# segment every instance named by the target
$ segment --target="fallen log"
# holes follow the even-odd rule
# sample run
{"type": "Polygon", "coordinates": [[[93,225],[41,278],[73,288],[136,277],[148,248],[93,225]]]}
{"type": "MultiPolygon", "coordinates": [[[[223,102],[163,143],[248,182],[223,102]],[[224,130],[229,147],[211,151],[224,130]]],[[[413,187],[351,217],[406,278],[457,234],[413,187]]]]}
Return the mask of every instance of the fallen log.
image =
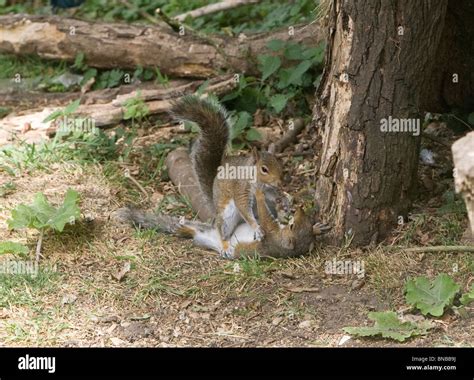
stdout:
{"type": "MultiPolygon", "coordinates": [[[[125,100],[136,97],[143,100],[149,111],[148,115],[154,115],[167,112],[171,106],[171,101],[187,94],[195,92],[205,81],[197,80],[169,89],[159,89],[151,90],[135,91],[129,94],[120,95],[110,102],[105,104],[100,104],[80,105],[76,111],[72,114],[68,115],[68,119],[80,118],[90,120],[94,127],[100,128],[114,125],[120,123],[124,118],[126,107],[125,100]]],[[[38,131],[46,135],[52,134],[59,125],[53,121],[43,122],[51,113],[58,110],[58,108],[49,107],[39,111],[24,111],[22,115],[14,115],[8,116],[0,120],[0,132],[4,133],[18,134],[25,130],[25,126],[28,126],[26,133],[21,137],[28,141],[28,135],[29,131],[33,132],[37,135],[38,131]]],[[[210,93],[220,96],[232,90],[236,86],[236,82],[232,76],[228,75],[215,78],[209,81],[208,86],[204,89],[204,93],[210,93]]],[[[8,137],[3,136],[3,140],[8,140],[8,137]]],[[[34,142],[39,141],[36,135],[34,142]]]]}
{"type": "MultiPolygon", "coordinates": [[[[124,85],[113,88],[109,88],[91,91],[80,95],[77,91],[63,92],[45,92],[37,90],[25,89],[9,80],[9,86],[0,87],[0,104],[4,107],[13,106],[17,111],[19,108],[28,109],[58,106],[64,106],[75,100],[80,96],[82,104],[90,104],[107,103],[119,99],[121,95],[129,94],[138,90],[142,93],[146,93],[150,90],[156,90],[157,85],[152,82],[145,82],[141,83],[124,85]]],[[[178,87],[184,84],[191,84],[188,79],[171,80],[169,85],[171,89],[178,87]]]]}
{"type": "Polygon", "coordinates": [[[35,54],[43,58],[73,61],[78,53],[82,52],[88,65],[94,67],[107,69],[119,67],[133,69],[139,66],[150,68],[159,67],[161,72],[167,75],[179,77],[205,78],[215,76],[224,69],[236,73],[256,74],[256,56],[266,52],[266,43],[274,39],[289,40],[310,46],[316,46],[323,38],[323,33],[317,23],[290,27],[294,33],[290,33],[288,28],[273,32],[246,36],[242,35],[236,38],[217,36],[202,38],[185,29],[182,36],[167,24],[159,25],[132,25],[116,23],[99,23],[53,16],[16,14],[0,16],[0,53],[23,55],[35,54]]]}

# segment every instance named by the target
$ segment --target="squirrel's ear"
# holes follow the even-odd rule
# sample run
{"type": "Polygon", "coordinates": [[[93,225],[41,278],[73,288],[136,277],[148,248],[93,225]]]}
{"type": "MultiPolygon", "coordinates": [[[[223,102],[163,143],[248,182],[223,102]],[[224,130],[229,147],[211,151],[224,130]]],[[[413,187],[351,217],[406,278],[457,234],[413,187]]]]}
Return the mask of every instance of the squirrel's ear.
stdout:
{"type": "Polygon", "coordinates": [[[276,147],[274,143],[271,143],[268,148],[268,153],[273,154],[275,154],[276,147]]]}
{"type": "Polygon", "coordinates": [[[260,156],[257,148],[254,146],[253,148],[252,146],[252,150],[251,153],[254,158],[256,161],[259,160],[260,156]]]}

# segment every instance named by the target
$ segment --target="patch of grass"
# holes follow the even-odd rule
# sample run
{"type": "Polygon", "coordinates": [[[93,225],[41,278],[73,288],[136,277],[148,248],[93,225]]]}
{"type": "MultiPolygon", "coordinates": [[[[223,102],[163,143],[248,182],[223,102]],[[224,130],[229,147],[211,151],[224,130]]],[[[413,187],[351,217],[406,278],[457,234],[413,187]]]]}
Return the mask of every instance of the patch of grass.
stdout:
{"type": "Polygon", "coordinates": [[[177,195],[168,195],[163,198],[157,207],[156,210],[157,213],[166,213],[172,215],[193,215],[195,214],[189,201],[187,198],[179,194],[177,195]]]}
{"type": "Polygon", "coordinates": [[[0,54],[0,79],[6,79],[10,80],[18,78],[24,79],[26,78],[30,78],[34,84],[39,84],[43,78],[57,76],[64,72],[67,64],[64,62],[52,62],[43,60],[36,56],[17,56],[4,54],[0,54]],[[21,77],[16,77],[18,73],[21,77]],[[36,77],[36,81],[32,79],[36,77]]]}
{"type": "Polygon", "coordinates": [[[272,261],[262,260],[255,257],[248,257],[237,260],[236,262],[228,265],[235,271],[243,276],[247,278],[251,278],[258,279],[264,277],[269,270],[273,267],[272,261]]]}
{"type": "Polygon", "coordinates": [[[456,213],[448,213],[433,215],[423,214],[412,215],[412,220],[399,228],[400,237],[399,238],[399,244],[408,246],[425,245],[428,241],[430,245],[454,245],[458,244],[461,237],[466,226],[466,220],[464,215],[456,213]]]}
{"type": "MultiPolygon", "coordinates": [[[[185,294],[184,290],[179,287],[172,285],[169,281],[176,279],[179,275],[175,273],[167,273],[163,271],[157,271],[154,275],[149,278],[146,284],[140,284],[134,296],[133,301],[134,303],[139,304],[146,301],[149,297],[153,299],[157,296],[159,296],[164,293],[171,295],[182,296],[185,294]]],[[[134,281],[128,281],[128,286],[132,285],[134,281]]]]}
{"type": "Polygon", "coordinates": [[[42,297],[46,295],[53,294],[57,290],[59,281],[61,276],[57,272],[39,267],[37,276],[9,274],[0,274],[0,307],[19,306],[34,306],[42,303],[42,297]]]}
{"type": "Polygon", "coordinates": [[[22,172],[26,170],[41,170],[48,171],[50,166],[56,164],[66,162],[72,162],[80,164],[87,164],[99,162],[116,158],[118,154],[115,142],[115,138],[107,135],[100,130],[97,134],[86,134],[75,132],[67,137],[59,135],[52,139],[43,142],[39,144],[31,144],[20,141],[16,146],[11,145],[0,148],[0,165],[10,168],[13,172],[17,171],[22,172]]]}

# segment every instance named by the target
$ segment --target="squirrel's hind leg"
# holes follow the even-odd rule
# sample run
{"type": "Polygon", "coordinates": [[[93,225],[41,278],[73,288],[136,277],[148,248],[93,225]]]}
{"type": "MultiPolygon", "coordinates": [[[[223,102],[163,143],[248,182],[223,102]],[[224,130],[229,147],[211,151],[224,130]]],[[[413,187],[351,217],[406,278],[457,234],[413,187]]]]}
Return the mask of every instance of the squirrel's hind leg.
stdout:
{"type": "Polygon", "coordinates": [[[233,199],[231,199],[228,203],[221,208],[222,212],[217,216],[216,225],[218,229],[221,234],[223,240],[229,240],[237,226],[242,220],[240,213],[233,199]]]}

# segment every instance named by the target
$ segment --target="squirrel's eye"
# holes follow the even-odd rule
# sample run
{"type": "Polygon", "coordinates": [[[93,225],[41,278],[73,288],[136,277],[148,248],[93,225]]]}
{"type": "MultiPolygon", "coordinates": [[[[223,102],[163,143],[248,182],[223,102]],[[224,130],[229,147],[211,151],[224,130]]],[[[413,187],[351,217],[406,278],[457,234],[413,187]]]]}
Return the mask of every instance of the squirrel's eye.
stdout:
{"type": "Polygon", "coordinates": [[[260,166],[262,167],[260,168],[262,173],[264,174],[268,174],[269,172],[268,167],[264,166],[260,166]]]}

